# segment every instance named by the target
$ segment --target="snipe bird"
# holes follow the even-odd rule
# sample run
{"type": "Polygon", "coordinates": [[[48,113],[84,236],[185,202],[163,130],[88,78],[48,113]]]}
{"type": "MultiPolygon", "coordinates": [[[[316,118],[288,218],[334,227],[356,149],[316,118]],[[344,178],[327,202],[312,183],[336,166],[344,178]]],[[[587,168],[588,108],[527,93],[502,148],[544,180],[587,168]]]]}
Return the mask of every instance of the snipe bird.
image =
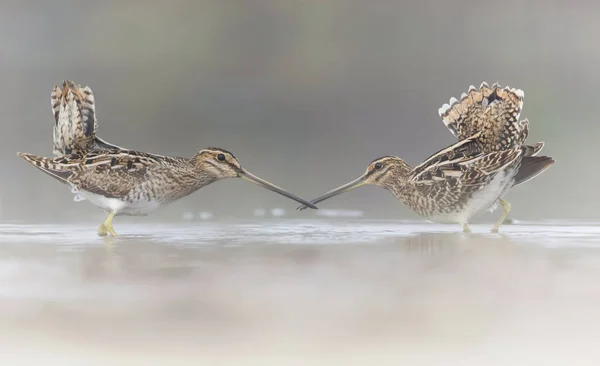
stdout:
{"type": "Polygon", "coordinates": [[[241,178],[282,195],[312,208],[317,208],[313,204],[282,189],[250,173],[242,167],[236,157],[227,150],[212,147],[200,151],[191,158],[170,157],[128,150],[88,151],[55,158],[43,157],[25,153],[17,153],[27,162],[63,183],[70,186],[76,201],[87,200],[108,212],[108,216],[98,229],[98,235],[103,236],[109,234],[113,236],[117,235],[113,227],[113,218],[119,215],[144,216],[156,210],[159,206],[172,202],[190,194],[199,189],[221,179],[228,178],[241,178]]]}
{"type": "Polygon", "coordinates": [[[66,80],[62,83],[62,88],[55,86],[51,93],[51,107],[55,123],[53,131],[53,139],[54,145],[53,152],[56,157],[94,150],[105,150],[109,149],[118,150],[124,150],[121,147],[108,143],[96,135],[98,128],[97,117],[95,107],[95,99],[91,88],[87,86],[76,85],[72,81],[66,80]]]}
{"type": "MultiPolygon", "coordinates": [[[[510,212],[511,205],[503,198],[510,189],[531,179],[540,174],[555,162],[551,157],[537,155],[544,145],[543,141],[534,146],[524,145],[529,129],[528,119],[519,121],[524,95],[523,90],[506,87],[502,88],[496,83],[491,88],[484,81],[477,90],[473,85],[457,101],[454,97],[438,111],[446,127],[454,134],[458,142],[434,154],[417,166],[411,166],[397,156],[386,156],[372,161],[362,176],[311,201],[315,204],[363,185],[370,184],[385,188],[414,212],[434,222],[461,224],[465,233],[470,231],[469,224],[472,219],[487,211],[493,211],[500,203],[504,212],[491,230],[496,233],[510,212]]],[[[307,206],[299,206],[300,211],[307,206]]]]}

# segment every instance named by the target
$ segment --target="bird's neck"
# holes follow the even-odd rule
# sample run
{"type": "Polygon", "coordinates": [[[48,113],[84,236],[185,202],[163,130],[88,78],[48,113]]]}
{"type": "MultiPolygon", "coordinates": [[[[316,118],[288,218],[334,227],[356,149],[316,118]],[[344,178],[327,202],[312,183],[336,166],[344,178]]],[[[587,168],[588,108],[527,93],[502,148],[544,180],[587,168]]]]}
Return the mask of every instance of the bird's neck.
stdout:
{"type": "Polygon", "coordinates": [[[377,184],[382,187],[386,189],[392,193],[396,198],[400,200],[404,200],[405,196],[410,194],[411,189],[413,188],[409,180],[410,174],[412,167],[407,164],[403,162],[402,164],[399,164],[393,167],[392,170],[380,178],[377,184]]]}
{"type": "Polygon", "coordinates": [[[209,168],[205,167],[201,167],[197,165],[194,165],[193,174],[193,182],[189,182],[195,191],[196,190],[206,186],[218,180],[219,180],[218,173],[209,168]]]}
{"type": "Polygon", "coordinates": [[[165,179],[170,180],[177,188],[172,191],[167,200],[171,202],[186,196],[216,181],[217,177],[212,172],[198,169],[194,165],[179,169],[174,169],[172,176],[166,177],[165,179]]]}

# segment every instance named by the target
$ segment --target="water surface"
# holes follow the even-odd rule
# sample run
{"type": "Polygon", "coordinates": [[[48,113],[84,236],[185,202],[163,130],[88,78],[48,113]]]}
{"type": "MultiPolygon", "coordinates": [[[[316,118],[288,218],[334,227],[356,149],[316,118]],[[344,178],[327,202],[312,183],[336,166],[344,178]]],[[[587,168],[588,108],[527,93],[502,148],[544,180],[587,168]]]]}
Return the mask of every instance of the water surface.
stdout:
{"type": "Polygon", "coordinates": [[[396,365],[401,363],[434,365],[597,364],[600,329],[600,226],[590,222],[542,222],[503,226],[501,234],[489,234],[490,225],[474,225],[472,234],[463,234],[458,226],[412,222],[329,219],[307,221],[272,219],[230,223],[206,222],[179,224],[115,223],[119,238],[98,238],[93,225],[0,225],[0,351],[15,363],[45,360],[74,365],[277,364],[319,364],[396,365]]]}

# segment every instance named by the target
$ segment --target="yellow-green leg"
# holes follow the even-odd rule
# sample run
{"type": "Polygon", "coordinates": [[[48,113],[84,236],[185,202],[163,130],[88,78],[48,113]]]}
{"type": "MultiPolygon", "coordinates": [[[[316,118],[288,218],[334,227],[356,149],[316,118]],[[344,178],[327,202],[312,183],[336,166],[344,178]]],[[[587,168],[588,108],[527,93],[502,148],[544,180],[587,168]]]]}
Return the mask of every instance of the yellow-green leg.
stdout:
{"type": "Polygon", "coordinates": [[[498,232],[499,228],[505,220],[507,217],[511,209],[511,204],[507,201],[500,199],[499,202],[502,205],[503,209],[503,213],[502,215],[497,222],[496,222],[491,230],[491,232],[496,233],[498,232]]]}
{"type": "Polygon", "coordinates": [[[117,234],[114,230],[112,223],[114,216],[115,218],[115,213],[111,211],[103,223],[99,226],[98,231],[98,235],[101,236],[106,236],[108,232],[111,236],[117,236],[117,234]]]}
{"type": "Polygon", "coordinates": [[[466,224],[463,224],[463,232],[468,233],[472,232],[471,231],[470,226],[469,228],[468,224],[464,223],[466,224]]]}

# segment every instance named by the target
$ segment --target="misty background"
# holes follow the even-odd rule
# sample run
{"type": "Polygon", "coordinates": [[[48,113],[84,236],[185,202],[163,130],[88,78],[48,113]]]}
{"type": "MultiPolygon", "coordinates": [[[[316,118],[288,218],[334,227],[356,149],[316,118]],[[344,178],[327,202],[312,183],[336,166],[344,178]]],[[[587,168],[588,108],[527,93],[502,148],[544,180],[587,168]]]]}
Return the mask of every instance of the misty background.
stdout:
{"type": "MultiPolygon", "coordinates": [[[[95,95],[100,137],[120,146],[153,153],[190,157],[200,149],[215,145],[232,151],[246,169],[309,200],[362,174],[371,160],[384,155],[398,155],[414,165],[455,141],[436,112],[448,100],[485,81],[524,89],[525,99],[522,116],[532,123],[528,142],[546,141],[542,154],[554,157],[556,164],[539,177],[513,190],[506,199],[513,203],[512,217],[526,219],[597,219],[599,165],[597,161],[600,46],[600,4],[592,2],[530,1],[479,2],[471,1],[227,1],[185,1],[105,2],[56,0],[51,2],[4,1],[0,7],[0,71],[4,85],[0,92],[2,119],[0,214],[1,220],[64,221],[77,219],[102,220],[106,214],[89,203],[75,203],[69,189],[16,157],[17,150],[51,157],[53,120],[50,109],[50,90],[65,79],[91,87],[95,95]]],[[[295,212],[296,203],[238,179],[216,182],[142,220],[180,219],[183,212],[211,211],[218,218],[250,218],[254,209],[283,208],[292,217],[314,217],[315,211],[295,212]]],[[[364,210],[366,217],[418,218],[383,189],[368,186],[322,203],[319,207],[364,210]]],[[[497,212],[478,221],[496,220],[497,212]]]]}

